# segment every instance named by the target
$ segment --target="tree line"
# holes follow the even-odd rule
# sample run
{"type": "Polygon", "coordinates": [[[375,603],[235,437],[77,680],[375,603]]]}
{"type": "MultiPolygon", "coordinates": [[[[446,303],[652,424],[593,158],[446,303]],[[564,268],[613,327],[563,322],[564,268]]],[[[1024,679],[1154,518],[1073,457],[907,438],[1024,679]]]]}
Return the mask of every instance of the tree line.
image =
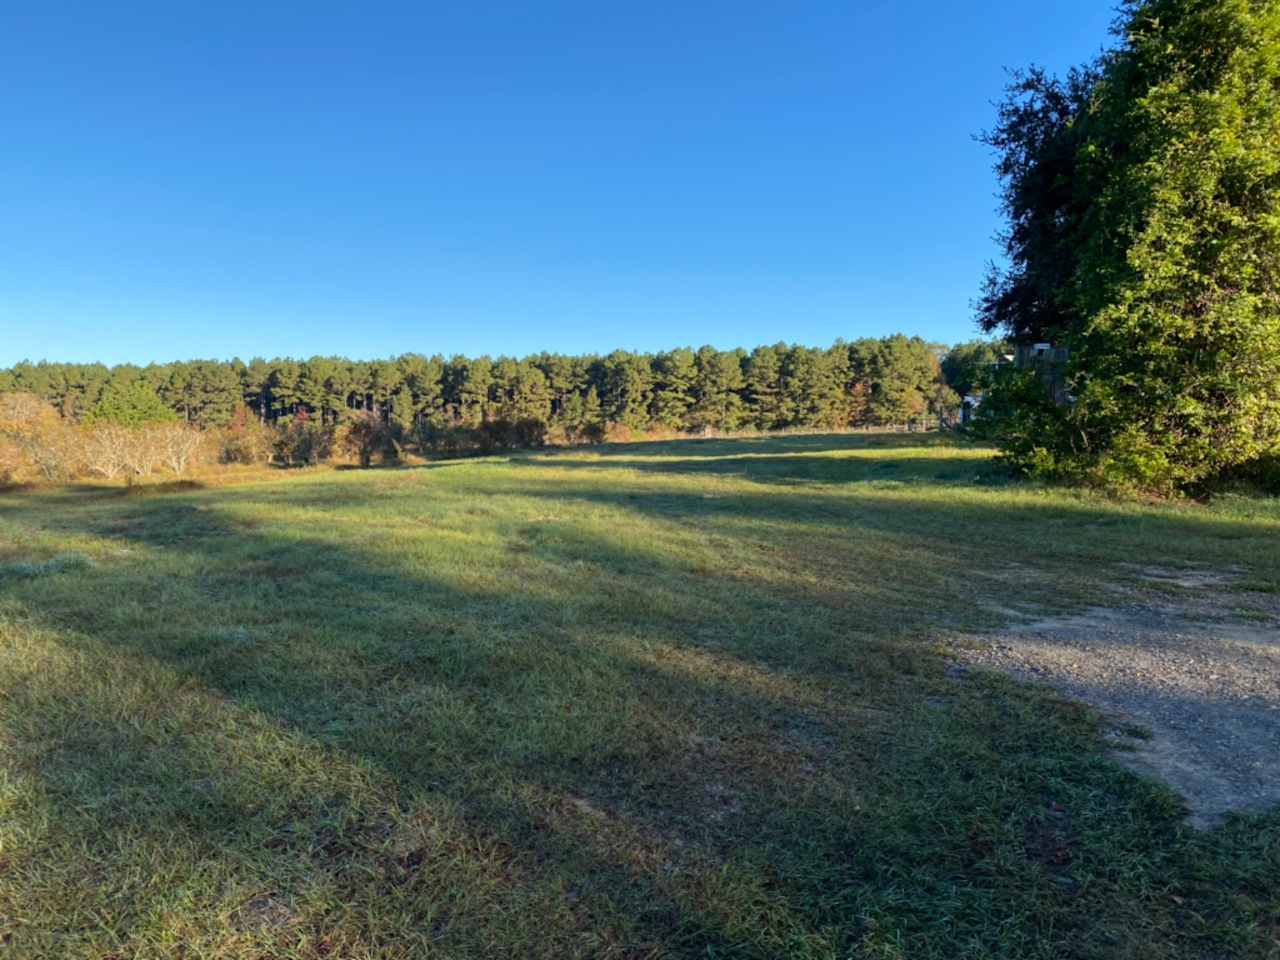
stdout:
{"type": "Polygon", "coordinates": [[[47,402],[66,422],[127,425],[173,420],[201,427],[225,427],[248,419],[285,430],[297,421],[327,428],[356,420],[379,422],[398,435],[435,448],[482,433],[499,446],[597,439],[611,426],[637,432],[804,428],[837,429],[862,426],[918,424],[929,418],[949,419],[959,401],[944,372],[946,349],[902,335],[838,343],[826,349],[779,343],[748,351],[681,348],[659,353],[612,352],[606,356],[569,356],[546,353],[524,358],[403,355],[389,360],[353,361],[338,357],[239,361],[200,360],[144,366],[23,362],[0,372],[0,392],[24,392],[47,402]]]}

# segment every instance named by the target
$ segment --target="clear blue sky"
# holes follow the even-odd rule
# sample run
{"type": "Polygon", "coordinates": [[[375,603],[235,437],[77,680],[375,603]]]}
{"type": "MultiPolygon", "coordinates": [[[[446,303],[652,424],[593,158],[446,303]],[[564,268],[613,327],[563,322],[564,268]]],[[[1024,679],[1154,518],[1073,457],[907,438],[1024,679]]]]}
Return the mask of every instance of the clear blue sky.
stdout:
{"type": "Polygon", "coordinates": [[[259,355],[577,352],[794,341],[815,344],[900,330],[947,342],[972,336],[971,306],[998,227],[989,152],[970,137],[988,125],[1008,67],[1038,62],[1058,71],[1097,52],[1114,13],[1110,0],[943,2],[939,0],[699,0],[686,4],[546,0],[536,3],[315,2],[39,2],[7,4],[0,18],[0,366],[23,358],[113,362],[259,355]]]}

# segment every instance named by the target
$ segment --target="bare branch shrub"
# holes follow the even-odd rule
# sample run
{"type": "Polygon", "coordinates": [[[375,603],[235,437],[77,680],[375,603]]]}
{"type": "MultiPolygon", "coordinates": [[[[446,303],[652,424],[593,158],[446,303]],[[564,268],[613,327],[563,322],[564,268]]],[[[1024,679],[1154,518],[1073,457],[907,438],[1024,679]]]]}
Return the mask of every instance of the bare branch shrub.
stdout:
{"type": "Polygon", "coordinates": [[[126,428],[126,439],[124,447],[124,455],[125,463],[131,477],[144,478],[151,476],[163,461],[165,453],[162,432],[165,425],[151,424],[130,429],[126,428]]]}
{"type": "Polygon", "coordinates": [[[68,479],[75,474],[80,464],[78,437],[74,429],[64,423],[52,406],[30,393],[20,391],[0,394],[0,437],[6,442],[0,473],[7,482],[33,477],[50,483],[68,479]]]}
{"type": "Polygon", "coordinates": [[[156,425],[148,429],[153,432],[163,464],[178,476],[185,473],[191,463],[199,454],[205,442],[205,435],[198,429],[189,425],[175,422],[156,425]]]}
{"type": "Polygon", "coordinates": [[[86,429],[84,436],[85,458],[90,471],[109,480],[119,477],[129,469],[128,450],[131,444],[130,429],[120,424],[108,423],[101,423],[86,429]]]}

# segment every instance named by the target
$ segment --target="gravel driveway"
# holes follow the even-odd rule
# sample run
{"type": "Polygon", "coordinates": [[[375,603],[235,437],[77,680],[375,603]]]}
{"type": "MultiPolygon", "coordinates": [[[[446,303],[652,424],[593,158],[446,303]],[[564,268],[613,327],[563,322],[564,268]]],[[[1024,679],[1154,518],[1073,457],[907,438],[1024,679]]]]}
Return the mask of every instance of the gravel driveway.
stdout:
{"type": "Polygon", "coordinates": [[[1001,632],[956,645],[956,659],[964,664],[1001,670],[1021,678],[1045,682],[1070,697],[1093,705],[1117,722],[1117,760],[1135,771],[1163,779],[1186,799],[1194,826],[1213,827],[1227,812],[1261,810],[1280,804],[1280,596],[1240,592],[1230,588],[1231,573],[1143,568],[1137,574],[1152,585],[1150,589],[1117,589],[1116,603],[1067,617],[1019,620],[1001,632]],[[1126,724],[1150,730],[1150,740],[1130,738],[1119,732],[1126,724]]]}

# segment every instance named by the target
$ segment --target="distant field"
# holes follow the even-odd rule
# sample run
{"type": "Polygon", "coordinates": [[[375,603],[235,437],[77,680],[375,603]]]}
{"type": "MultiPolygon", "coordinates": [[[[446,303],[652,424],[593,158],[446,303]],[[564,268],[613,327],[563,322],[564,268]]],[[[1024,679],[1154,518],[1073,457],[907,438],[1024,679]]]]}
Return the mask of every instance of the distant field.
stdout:
{"type": "Polygon", "coordinates": [[[1098,602],[1101,584],[1132,578],[1132,563],[1240,568],[1252,591],[1280,590],[1280,502],[1234,498],[1206,506],[1142,506],[1005,482],[985,449],[934,437],[888,434],[635,444],[367,471],[305,471],[219,488],[129,494],[102,487],[0,494],[0,958],[854,958],[1273,957],[1280,955],[1280,810],[1199,832],[1184,826],[1179,798],[1109,760],[1103,724],[1091,711],[990,673],[948,677],[947,637],[1001,627],[1011,599],[1067,611],[1098,602]]]}

